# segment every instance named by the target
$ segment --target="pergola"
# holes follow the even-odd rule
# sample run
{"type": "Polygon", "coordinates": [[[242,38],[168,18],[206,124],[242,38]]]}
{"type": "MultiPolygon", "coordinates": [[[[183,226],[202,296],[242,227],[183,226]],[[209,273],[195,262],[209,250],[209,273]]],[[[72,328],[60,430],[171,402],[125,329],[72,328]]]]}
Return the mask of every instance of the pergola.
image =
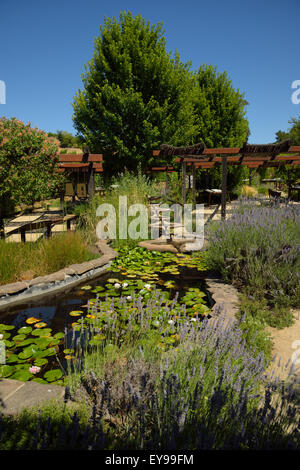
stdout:
{"type": "MultiPolygon", "coordinates": [[[[77,188],[73,189],[68,194],[68,182],[66,185],[65,191],[66,195],[72,195],[79,192],[83,197],[92,195],[94,192],[94,177],[95,173],[103,172],[103,165],[102,167],[103,158],[102,154],[92,154],[88,153],[76,154],[59,154],[59,167],[58,171],[69,175],[74,174],[77,176],[77,188]]],[[[61,203],[63,202],[64,194],[61,194],[61,203]]]]}
{"type": "MultiPolygon", "coordinates": [[[[191,167],[193,176],[193,196],[195,201],[196,189],[195,183],[196,169],[200,168],[204,169],[208,169],[219,166],[222,167],[221,208],[221,213],[222,219],[226,217],[227,176],[227,165],[245,165],[251,168],[276,167],[283,165],[300,165],[300,146],[290,146],[290,141],[285,141],[281,143],[261,145],[245,144],[241,147],[229,148],[206,148],[202,143],[187,147],[174,147],[167,145],[162,145],[160,150],[153,150],[153,156],[167,158],[175,157],[174,163],[181,163],[182,179],[182,191],[183,203],[186,203],[186,177],[187,167],[191,167]]],[[[166,171],[166,185],[168,185],[168,172],[176,170],[171,163],[170,165],[152,167],[150,171],[166,171]]]]}

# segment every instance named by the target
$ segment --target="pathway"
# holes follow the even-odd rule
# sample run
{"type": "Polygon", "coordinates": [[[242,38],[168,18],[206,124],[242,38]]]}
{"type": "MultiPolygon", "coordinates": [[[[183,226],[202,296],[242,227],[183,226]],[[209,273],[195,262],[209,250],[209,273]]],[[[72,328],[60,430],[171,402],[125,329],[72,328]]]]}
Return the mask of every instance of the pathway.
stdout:
{"type": "Polygon", "coordinates": [[[40,384],[36,382],[25,382],[9,379],[0,379],[0,414],[9,415],[18,413],[25,407],[31,407],[50,399],[55,399],[60,400],[63,398],[65,389],[61,386],[46,384],[40,384]]]}

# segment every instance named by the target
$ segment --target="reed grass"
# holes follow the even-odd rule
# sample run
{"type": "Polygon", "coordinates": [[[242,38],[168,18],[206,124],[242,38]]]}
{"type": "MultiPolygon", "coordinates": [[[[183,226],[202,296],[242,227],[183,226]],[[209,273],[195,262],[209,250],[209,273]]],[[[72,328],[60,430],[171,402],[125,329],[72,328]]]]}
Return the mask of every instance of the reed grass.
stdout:
{"type": "Polygon", "coordinates": [[[3,240],[0,241],[0,285],[31,279],[57,271],[71,264],[79,263],[91,260],[97,256],[91,253],[84,239],[83,235],[79,232],[67,232],[69,233],[55,234],[49,239],[43,239],[34,243],[30,242],[24,243],[10,243],[3,240]]]}

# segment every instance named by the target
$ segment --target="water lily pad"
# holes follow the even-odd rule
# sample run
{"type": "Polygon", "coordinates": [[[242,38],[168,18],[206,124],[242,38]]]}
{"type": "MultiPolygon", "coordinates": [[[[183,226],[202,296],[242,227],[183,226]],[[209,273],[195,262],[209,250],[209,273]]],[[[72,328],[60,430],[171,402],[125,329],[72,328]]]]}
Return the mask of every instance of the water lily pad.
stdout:
{"type": "Polygon", "coordinates": [[[8,363],[12,363],[20,361],[19,360],[18,355],[14,354],[10,354],[6,359],[7,364],[8,363]]]}
{"type": "Polygon", "coordinates": [[[26,335],[32,332],[32,327],[28,326],[27,327],[25,326],[20,328],[19,327],[18,334],[24,334],[26,335]]]}
{"type": "Polygon", "coordinates": [[[40,322],[38,323],[37,323],[34,325],[36,329],[37,328],[44,328],[48,325],[46,324],[48,323],[40,322]]]}
{"type": "Polygon", "coordinates": [[[56,339],[60,339],[60,340],[64,338],[65,336],[66,335],[62,332],[60,332],[56,333],[53,337],[56,339]]]}
{"type": "Polygon", "coordinates": [[[50,347],[52,348],[48,348],[45,350],[39,351],[36,355],[37,359],[51,356],[55,355],[57,353],[55,347],[50,347]]]}
{"type": "Polygon", "coordinates": [[[33,324],[41,321],[41,319],[38,319],[34,317],[31,317],[27,319],[26,322],[28,324],[33,324]]]}
{"type": "Polygon", "coordinates": [[[13,325],[0,324],[0,332],[11,330],[15,328],[13,325]]]}
{"type": "Polygon", "coordinates": [[[22,369],[17,371],[9,378],[16,380],[24,381],[28,381],[32,376],[32,375],[29,371],[29,370],[22,369]]]}
{"type": "Polygon", "coordinates": [[[35,330],[32,332],[32,335],[41,337],[45,336],[43,337],[49,337],[51,334],[52,329],[48,328],[43,328],[45,329],[35,330]]]}
{"type": "Polygon", "coordinates": [[[4,365],[0,366],[0,377],[5,378],[10,377],[13,373],[15,370],[16,369],[12,366],[8,365],[4,365]]]}
{"type": "Polygon", "coordinates": [[[78,316],[83,315],[84,312],[82,311],[72,311],[68,314],[71,316],[78,316]]]}
{"type": "Polygon", "coordinates": [[[21,347],[28,346],[28,345],[33,343],[34,341],[34,339],[33,338],[29,338],[27,339],[26,339],[17,344],[18,347],[21,347]]]}
{"type": "Polygon", "coordinates": [[[33,381],[31,382],[36,382],[41,384],[45,384],[49,383],[41,378],[35,378],[31,380],[33,381]]]}
{"type": "Polygon", "coordinates": [[[59,369],[53,369],[48,371],[44,374],[44,378],[49,382],[53,382],[56,381],[62,377],[62,371],[59,369]]]}
{"type": "Polygon", "coordinates": [[[34,366],[42,367],[42,366],[47,364],[48,362],[49,361],[45,358],[39,358],[34,361],[34,366]]]}
{"type": "Polygon", "coordinates": [[[86,285],[80,288],[83,290],[88,290],[92,289],[92,286],[88,285],[86,285]]]}
{"type": "Polygon", "coordinates": [[[49,338],[45,337],[37,337],[39,338],[35,338],[34,341],[35,344],[38,349],[44,349],[48,348],[48,347],[51,342],[52,338],[50,336],[49,338]]]}
{"type": "Polygon", "coordinates": [[[25,340],[26,336],[25,334],[21,334],[14,336],[13,339],[15,342],[20,342],[25,340]]]}

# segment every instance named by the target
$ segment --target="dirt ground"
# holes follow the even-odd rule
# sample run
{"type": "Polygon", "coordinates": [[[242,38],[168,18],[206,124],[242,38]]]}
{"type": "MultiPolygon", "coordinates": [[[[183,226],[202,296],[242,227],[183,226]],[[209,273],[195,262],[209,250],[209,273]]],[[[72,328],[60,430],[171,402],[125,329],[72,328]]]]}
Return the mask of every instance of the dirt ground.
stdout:
{"type": "Polygon", "coordinates": [[[283,380],[287,377],[292,363],[294,363],[296,369],[295,371],[295,375],[300,378],[300,309],[293,311],[295,321],[292,326],[279,330],[274,328],[268,327],[267,330],[271,334],[274,346],[273,347],[273,353],[276,354],[276,360],[271,366],[270,370],[276,370],[276,375],[279,375],[283,380]],[[288,367],[285,367],[288,362],[289,361],[288,367]]]}

